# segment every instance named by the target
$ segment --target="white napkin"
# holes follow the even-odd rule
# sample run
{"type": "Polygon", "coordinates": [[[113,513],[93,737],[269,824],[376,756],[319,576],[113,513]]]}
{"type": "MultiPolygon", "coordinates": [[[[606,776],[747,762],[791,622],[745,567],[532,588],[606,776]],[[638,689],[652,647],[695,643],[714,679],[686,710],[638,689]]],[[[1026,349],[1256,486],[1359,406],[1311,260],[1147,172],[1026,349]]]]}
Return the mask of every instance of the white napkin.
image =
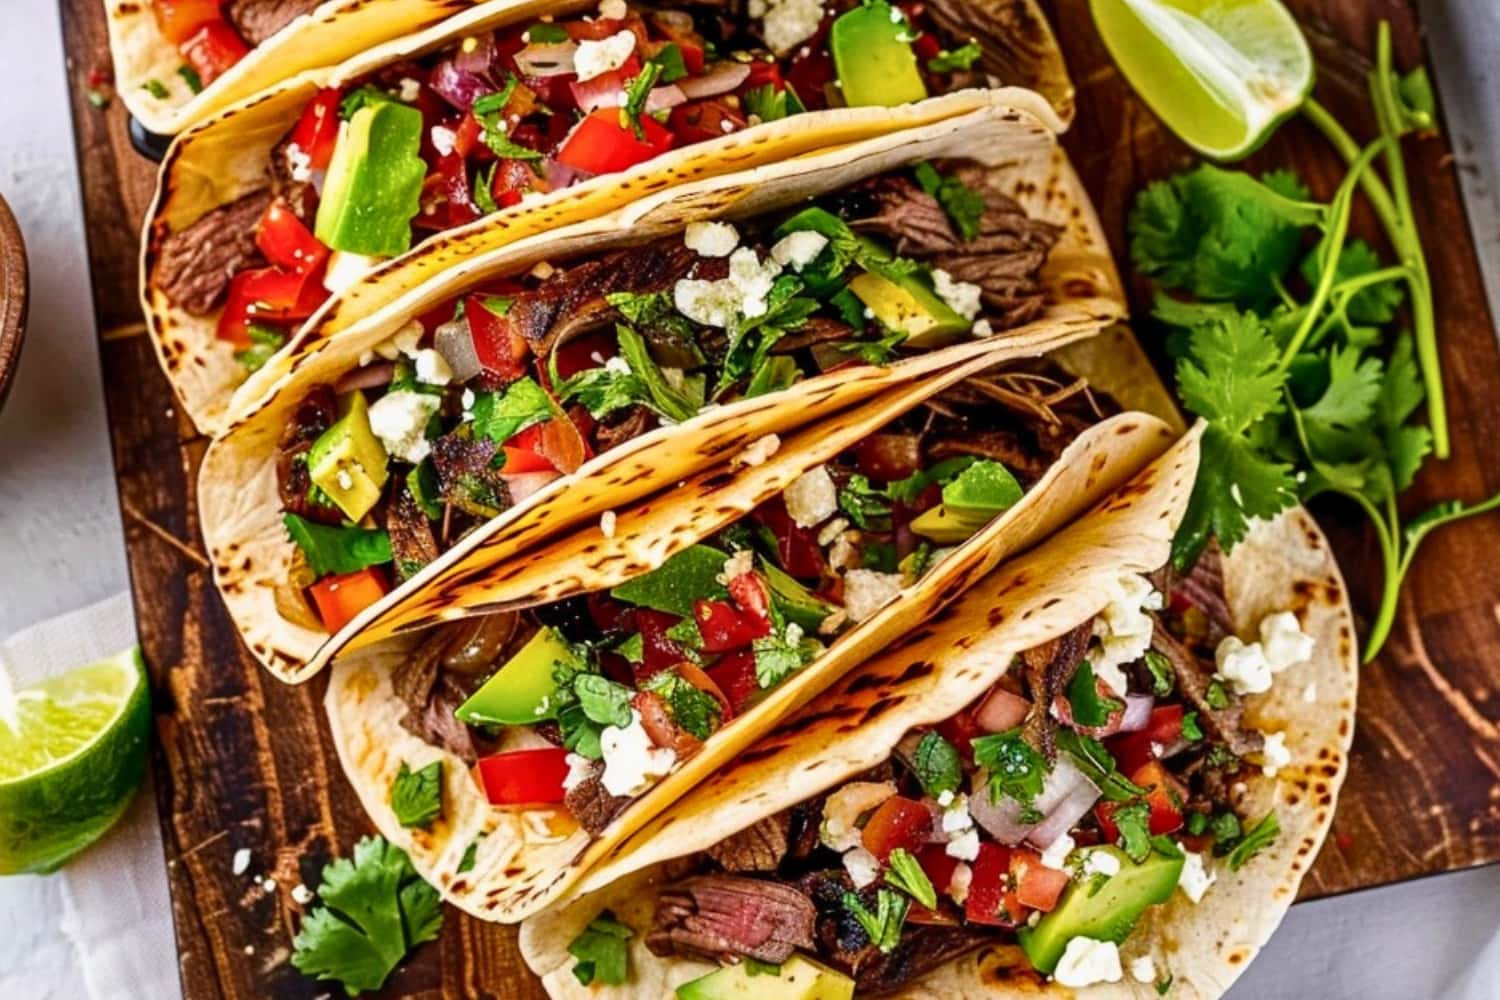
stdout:
{"type": "MultiPolygon", "coordinates": [[[[71,945],[90,1000],[135,1000],[141,998],[168,1000],[181,996],[163,854],[150,782],[144,784],[128,812],[112,830],[50,878],[60,882],[62,904],[61,927],[71,945]]],[[[122,594],[31,627],[0,643],[0,673],[20,688],[135,645],[136,636],[129,594],[122,594]]]]}

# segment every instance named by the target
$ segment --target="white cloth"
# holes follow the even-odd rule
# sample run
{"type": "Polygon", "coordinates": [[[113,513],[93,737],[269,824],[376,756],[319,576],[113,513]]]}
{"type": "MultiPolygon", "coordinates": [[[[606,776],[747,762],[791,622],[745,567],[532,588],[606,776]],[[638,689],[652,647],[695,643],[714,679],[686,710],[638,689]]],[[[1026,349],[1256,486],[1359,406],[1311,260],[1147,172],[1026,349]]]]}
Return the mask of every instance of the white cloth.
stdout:
{"type": "MultiPolygon", "coordinates": [[[[101,839],[50,877],[20,876],[5,881],[32,882],[32,886],[4,886],[6,931],[26,935],[29,923],[34,929],[41,915],[20,912],[22,892],[45,905],[61,904],[60,925],[90,1000],[173,1000],[180,992],[163,853],[152,792],[147,781],[123,819],[101,839]]],[[[99,603],[32,626],[0,644],[0,670],[18,689],[77,666],[108,656],[137,643],[129,595],[120,594],[99,603]]],[[[50,995],[28,987],[26,966],[19,969],[0,968],[0,996],[19,998],[50,995]]],[[[56,951],[58,944],[37,933],[37,947],[56,951]]]]}

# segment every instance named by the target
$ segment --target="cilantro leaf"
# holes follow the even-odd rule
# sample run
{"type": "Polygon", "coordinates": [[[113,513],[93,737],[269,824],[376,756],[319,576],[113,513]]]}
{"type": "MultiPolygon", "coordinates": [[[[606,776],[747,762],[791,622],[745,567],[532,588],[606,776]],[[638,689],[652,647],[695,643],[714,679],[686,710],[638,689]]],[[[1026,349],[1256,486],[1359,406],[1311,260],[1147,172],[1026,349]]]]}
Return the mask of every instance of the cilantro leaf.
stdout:
{"type": "Polygon", "coordinates": [[[1148,803],[1141,801],[1122,805],[1115,809],[1111,817],[1118,831],[1118,843],[1132,860],[1138,863],[1143,862],[1151,852],[1151,845],[1149,828],[1151,808],[1148,803]]]}
{"type": "Polygon", "coordinates": [[[481,843],[488,834],[481,831],[468,845],[462,858],[456,870],[457,874],[463,874],[471,871],[476,867],[477,853],[481,843]]]}
{"type": "Polygon", "coordinates": [[[886,882],[905,892],[928,909],[935,909],[937,905],[937,897],[935,887],[915,857],[906,848],[896,848],[890,852],[888,859],[889,870],[885,876],[886,882]]]}
{"type": "Polygon", "coordinates": [[[958,176],[944,176],[928,162],[921,162],[914,169],[915,179],[924,192],[935,197],[964,241],[972,241],[979,235],[986,206],[981,193],[967,186],[958,176]]]}
{"type": "Polygon", "coordinates": [[[1255,855],[1275,841],[1280,833],[1279,821],[1274,811],[1268,813],[1244,833],[1242,838],[1229,850],[1227,860],[1231,870],[1237,871],[1255,855]]]}
{"type": "Polygon", "coordinates": [[[1384,371],[1380,359],[1372,357],[1362,357],[1362,352],[1355,348],[1344,347],[1330,351],[1327,364],[1328,378],[1326,389],[1315,403],[1302,409],[1302,417],[1311,424],[1352,429],[1361,427],[1372,419],[1377,401],[1381,395],[1384,371]]]}
{"type": "Polygon", "coordinates": [[[957,749],[946,739],[934,730],[923,734],[916,747],[911,762],[912,769],[925,793],[935,798],[945,792],[955,792],[960,785],[962,774],[961,760],[957,749]]]}
{"type": "Polygon", "coordinates": [[[1189,334],[1189,354],[1179,360],[1176,371],[1181,398],[1188,409],[1218,425],[1230,436],[1239,436],[1280,407],[1283,376],[1277,370],[1280,352],[1261,319],[1251,313],[1223,313],[1213,320],[1194,327],[1189,334]]]}
{"type": "Polygon", "coordinates": [[[1198,712],[1191,711],[1184,714],[1180,729],[1182,738],[1189,742],[1198,742],[1204,739],[1204,734],[1198,719],[1198,712]]]}
{"type": "Polygon", "coordinates": [[[592,760],[602,760],[601,736],[604,726],[589,717],[580,703],[576,702],[557,708],[556,716],[561,736],[565,749],[592,760]]]}
{"type": "Polygon", "coordinates": [[[970,69],[982,55],[982,49],[977,43],[972,41],[956,49],[944,49],[928,60],[926,65],[929,72],[936,73],[947,73],[970,69]]]}
{"type": "Polygon", "coordinates": [[[1144,663],[1152,679],[1152,694],[1158,698],[1163,698],[1171,694],[1175,686],[1175,672],[1169,660],[1161,654],[1153,650],[1149,650],[1143,655],[1144,663]]]}
{"type": "Polygon", "coordinates": [[[1042,790],[1048,768],[1045,758],[1022,738],[1020,728],[975,738],[971,742],[976,763],[989,772],[988,788],[992,801],[998,802],[1002,796],[1011,798],[1026,806],[1031,806],[1042,790]]]}
{"type": "Polygon", "coordinates": [[[305,918],[294,941],[292,964],[303,973],[321,979],[339,981],[350,995],[379,988],[412,948],[437,936],[442,920],[440,895],[418,876],[405,852],[379,837],[365,837],[355,847],[352,859],[337,859],[324,867],[318,894],[323,903],[305,918]]]}
{"type": "Polygon", "coordinates": [[[573,690],[584,713],[590,720],[603,726],[628,727],[632,719],[630,704],[632,693],[629,688],[600,674],[582,673],[574,677],[573,690]]]}
{"type": "Polygon", "coordinates": [[[811,661],[816,654],[816,644],[798,637],[794,640],[784,633],[755,639],[752,645],[757,681],[762,690],[770,689],[811,661]]]}
{"type": "Polygon", "coordinates": [[[535,380],[527,376],[510,383],[502,392],[477,392],[471,410],[474,433],[501,445],[522,430],[551,418],[554,414],[552,400],[535,380]]]}
{"type": "Polygon", "coordinates": [[[618,323],[616,329],[621,355],[629,366],[630,370],[645,388],[647,396],[645,404],[662,416],[679,423],[686,421],[696,415],[704,400],[700,382],[697,392],[692,392],[685,381],[681,387],[673,385],[652,357],[644,340],[632,327],[618,323]]]}
{"type": "Polygon", "coordinates": [[[838,506],[859,529],[870,529],[875,521],[890,516],[892,509],[884,491],[874,486],[865,475],[857,473],[851,476],[848,482],[838,493],[838,506]]]}
{"type": "Polygon", "coordinates": [[[643,684],[643,689],[656,694],[664,700],[674,723],[699,740],[706,740],[718,726],[722,713],[720,703],[711,695],[692,684],[675,671],[665,669],[655,674],[643,684]]]}
{"type": "Polygon", "coordinates": [[[611,911],[605,910],[588,925],[568,946],[569,953],[578,960],[572,971],[582,986],[589,986],[595,982],[611,985],[621,985],[627,982],[629,974],[629,954],[627,942],[634,936],[634,932],[616,919],[611,911]]]}
{"type": "Polygon", "coordinates": [[[879,889],[876,894],[876,910],[872,914],[855,893],[845,892],[841,900],[845,910],[856,919],[874,945],[883,953],[888,954],[899,945],[902,927],[909,908],[909,901],[897,893],[884,889],[879,889]]]}
{"type": "Polygon", "coordinates": [[[1100,695],[1091,663],[1085,659],[1079,665],[1067,688],[1067,697],[1072,714],[1073,722],[1077,725],[1088,727],[1100,727],[1107,724],[1111,713],[1124,709],[1124,702],[1100,695]]]}
{"type": "Polygon", "coordinates": [[[1184,518],[1173,541],[1172,563],[1182,572],[1191,567],[1212,535],[1228,551],[1249,532],[1249,518],[1270,518],[1297,502],[1296,482],[1290,465],[1262,457],[1245,438],[1233,436],[1214,424],[1209,424],[1202,439],[1199,471],[1184,518]]]}
{"type": "Polygon", "coordinates": [[[317,576],[352,573],[370,566],[392,562],[393,552],[387,531],[346,526],[334,526],[315,523],[289,512],[283,518],[283,525],[317,576]]]}
{"type": "Polygon", "coordinates": [[[664,66],[653,58],[648,60],[639,73],[625,85],[625,102],[620,111],[620,124],[622,128],[630,128],[638,141],[645,141],[645,131],[641,121],[650,92],[664,72],[664,66]]]}
{"type": "Polygon", "coordinates": [[[519,144],[510,139],[503,114],[520,83],[514,73],[508,73],[500,90],[478,97],[472,102],[471,112],[482,127],[480,139],[499,158],[537,161],[543,158],[542,153],[519,144]]]}
{"type": "MultiPolygon", "coordinates": [[[[1386,324],[1393,320],[1404,299],[1405,287],[1401,278],[1394,277],[1360,289],[1349,298],[1346,308],[1349,318],[1356,323],[1376,325],[1386,324]]],[[[1380,271],[1382,267],[1379,257],[1365,240],[1355,239],[1345,243],[1334,269],[1336,283],[1347,281],[1380,271]]],[[[1301,273],[1310,286],[1316,286],[1324,266],[1325,243],[1321,242],[1302,260],[1301,273]]]]}
{"type": "Polygon", "coordinates": [[[394,815],[402,826],[412,828],[426,828],[443,813],[442,787],[442,760],[438,759],[414,773],[403,760],[391,789],[390,802],[394,815]]]}
{"type": "Polygon", "coordinates": [[[1080,734],[1075,730],[1063,728],[1058,730],[1056,737],[1058,748],[1067,754],[1092,782],[1099,787],[1104,797],[1111,801],[1120,802],[1144,794],[1146,790],[1130,781],[1119,772],[1114,757],[1099,740],[1080,734]]]}
{"type": "Polygon", "coordinates": [[[759,118],[761,122],[771,122],[805,112],[806,108],[792,87],[785,84],[779,89],[772,84],[766,84],[747,91],[742,98],[743,105],[747,113],[759,118]]]}

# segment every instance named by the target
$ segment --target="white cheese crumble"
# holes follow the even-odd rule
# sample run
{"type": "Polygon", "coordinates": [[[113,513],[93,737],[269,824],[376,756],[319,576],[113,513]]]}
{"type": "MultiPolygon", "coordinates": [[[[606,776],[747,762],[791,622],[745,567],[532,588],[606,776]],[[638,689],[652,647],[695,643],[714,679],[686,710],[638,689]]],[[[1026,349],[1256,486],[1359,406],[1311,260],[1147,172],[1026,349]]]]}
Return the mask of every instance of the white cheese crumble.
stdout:
{"type": "Polygon", "coordinates": [[[1134,980],[1141,983],[1155,983],[1157,978],[1154,960],[1150,954],[1146,954],[1131,960],[1129,967],[1129,973],[1134,980]]]}
{"type": "Polygon", "coordinates": [[[418,100],[421,90],[421,84],[415,79],[408,77],[404,77],[399,81],[398,90],[398,96],[401,101],[407,103],[412,103],[418,100]]]}
{"type": "Polygon", "coordinates": [[[771,258],[783,267],[792,266],[798,273],[815,260],[828,244],[828,238],[820,233],[808,230],[803,230],[790,233],[775,244],[771,250],[771,258]]]}
{"type": "Polygon", "coordinates": [[[603,513],[600,518],[600,530],[605,538],[613,538],[616,532],[617,516],[615,511],[610,510],[603,513]]]}
{"type": "Polygon", "coordinates": [[[274,893],[278,890],[279,885],[273,877],[266,877],[261,884],[261,888],[268,894],[274,893]]]}
{"type": "Polygon", "coordinates": [[[1259,626],[1260,640],[1247,644],[1234,635],[1222,639],[1215,652],[1217,673],[1241,695],[1264,693],[1271,688],[1275,674],[1306,661],[1313,653],[1314,639],[1303,633],[1294,613],[1280,612],[1263,618],[1259,626]]]}
{"type": "Polygon", "coordinates": [[[956,312],[971,321],[976,319],[982,307],[982,290],[978,285],[956,280],[946,271],[936,267],[932,272],[934,288],[939,297],[956,312]]]}
{"type": "Polygon", "coordinates": [[[382,258],[334,250],[329,257],[323,280],[324,288],[335,294],[339,294],[356,283],[367,273],[372,270],[382,262],[382,258]]]}
{"type": "Polygon", "coordinates": [[[385,360],[395,360],[403,356],[414,357],[418,349],[418,345],[424,333],[422,325],[419,321],[414,320],[400,327],[392,336],[375,347],[374,354],[385,360]]]}
{"type": "Polygon", "coordinates": [[[456,132],[452,129],[442,126],[433,126],[430,130],[430,138],[433,146],[440,155],[447,156],[453,152],[456,140],[456,132]]]}
{"type": "Polygon", "coordinates": [[[763,36],[767,46],[778,56],[784,55],[815,34],[823,16],[822,0],[751,0],[748,8],[750,15],[763,21],[763,36]]]}
{"type": "Polygon", "coordinates": [[[980,844],[977,830],[969,829],[950,840],[945,847],[945,853],[949,856],[964,861],[972,861],[978,858],[980,844]]]}
{"type": "Polygon", "coordinates": [[[855,781],[841,786],[829,795],[824,805],[823,820],[819,829],[819,838],[824,845],[841,853],[862,845],[862,833],[855,824],[860,816],[877,807],[896,793],[895,785],[890,782],[861,782],[855,781]]]}
{"type": "Polygon", "coordinates": [[[600,736],[600,746],[605,767],[602,780],[605,791],[614,796],[633,797],[644,793],[658,780],[670,772],[676,761],[676,754],[670,748],[656,747],[642,724],[640,712],[631,709],[631,724],[627,727],[606,726],[600,736]]]}
{"type": "Polygon", "coordinates": [[[976,338],[982,339],[992,336],[995,332],[989,320],[982,318],[975,321],[971,329],[971,335],[976,338]]]}
{"type": "Polygon", "coordinates": [[[452,380],[453,372],[445,358],[434,349],[426,348],[417,351],[413,357],[414,373],[418,381],[429,385],[442,386],[446,385],[452,380]]]}
{"type": "Polygon", "coordinates": [[[1074,849],[1076,845],[1074,838],[1066,832],[1054,839],[1051,844],[1047,846],[1040,856],[1041,863],[1046,867],[1060,870],[1064,869],[1069,855],[1074,849]]]}
{"type": "Polygon", "coordinates": [[[721,280],[681,279],[675,285],[673,291],[674,306],[686,317],[705,325],[728,329],[738,317],[755,318],[764,315],[768,307],[767,298],[782,267],[773,260],[761,261],[753,248],[739,247],[729,257],[729,274],[721,280]]]}
{"type": "Polygon", "coordinates": [[[628,8],[625,0],[601,0],[598,9],[600,18],[612,20],[624,20],[628,14],[628,8]]]}
{"type": "Polygon", "coordinates": [[[1122,696],[1127,693],[1127,681],[1120,666],[1138,659],[1149,649],[1154,623],[1149,612],[1161,609],[1164,605],[1163,597],[1146,578],[1137,574],[1127,574],[1119,578],[1114,594],[1094,622],[1093,635],[1098,641],[1098,648],[1089,658],[1097,678],[1104,681],[1114,694],[1122,696]]]}
{"type": "Polygon", "coordinates": [[[397,391],[388,393],[369,407],[368,416],[371,430],[379,438],[389,454],[412,464],[419,463],[430,454],[431,446],[425,435],[428,422],[440,407],[440,398],[432,394],[408,391],[397,391]]]}
{"type": "Polygon", "coordinates": [[[628,30],[622,30],[602,40],[584,40],[579,43],[574,56],[577,81],[581,83],[617,69],[627,61],[634,50],[637,42],[635,34],[628,30]]]}
{"type": "Polygon", "coordinates": [[[571,791],[583,783],[591,773],[593,768],[593,760],[578,754],[570,752],[564,759],[569,768],[562,784],[565,791],[571,791]]]}
{"type": "Polygon", "coordinates": [[[315,897],[315,893],[304,884],[300,883],[291,890],[291,896],[296,903],[300,905],[306,905],[315,897]]]}
{"type": "Polygon", "coordinates": [[[735,457],[738,464],[752,467],[762,465],[772,457],[780,447],[780,440],[778,435],[771,433],[763,436],[748,446],[735,457]]]}
{"type": "Polygon", "coordinates": [[[740,239],[738,232],[732,224],[720,222],[692,222],[687,225],[684,232],[684,245],[702,257],[713,258],[727,257],[738,247],[740,239]]]}
{"type": "Polygon", "coordinates": [[[1079,865],[1079,878],[1085,881],[1096,876],[1102,876],[1107,879],[1119,873],[1121,869],[1121,864],[1118,857],[1110,851],[1099,849],[1091,849],[1082,856],[1079,865]]]}
{"type": "Polygon", "coordinates": [[[1192,902],[1196,904],[1200,902],[1211,885],[1216,881],[1217,875],[1207,870],[1200,854],[1184,850],[1184,862],[1177,887],[1192,902]]]}
{"type": "Polygon", "coordinates": [[[838,517],[831,521],[821,529],[817,538],[818,544],[823,547],[830,546],[849,526],[848,518],[838,517]]]}
{"type": "Polygon", "coordinates": [[[967,863],[961,862],[955,866],[949,882],[947,893],[954,902],[962,906],[966,902],[972,882],[972,868],[967,863]]]}
{"type": "Polygon", "coordinates": [[[1291,762],[1292,756],[1285,744],[1286,736],[1284,732],[1265,734],[1262,751],[1263,761],[1262,771],[1268,777],[1275,777],[1281,769],[1291,762]]]}
{"type": "Polygon", "coordinates": [[[952,798],[945,807],[940,822],[940,829],[950,837],[944,851],[947,855],[965,861],[974,861],[979,855],[979,837],[971,814],[968,808],[968,797],[964,794],[952,798]]]}
{"type": "Polygon", "coordinates": [[[851,570],[845,574],[844,608],[851,621],[858,623],[866,620],[895,599],[901,592],[904,581],[902,575],[860,568],[851,570]]]}
{"type": "Polygon", "coordinates": [[[285,156],[291,178],[295,181],[305,182],[311,179],[311,157],[295,143],[289,143],[285,150],[285,156]]]}
{"type": "Polygon", "coordinates": [[[232,858],[231,869],[233,875],[238,876],[243,874],[247,870],[253,854],[249,848],[240,848],[234,854],[232,858]]]}
{"type": "Polygon", "coordinates": [[[842,863],[852,882],[856,888],[863,888],[874,883],[878,879],[881,863],[873,854],[862,846],[850,849],[842,855],[842,863]]]}
{"type": "Polygon", "coordinates": [[[797,477],[784,492],[783,497],[788,514],[799,527],[812,528],[837,512],[837,488],[826,467],[821,465],[797,477]]]}
{"type": "Polygon", "coordinates": [[[1273,673],[1308,661],[1314,651],[1315,639],[1303,632],[1295,614],[1289,611],[1283,611],[1264,617],[1259,626],[1260,641],[1273,673]]]}
{"type": "Polygon", "coordinates": [[[1118,948],[1114,942],[1101,941],[1079,936],[1070,940],[1054,972],[1054,980],[1061,985],[1072,988],[1081,988],[1100,983],[1120,981],[1123,976],[1118,948]]]}
{"type": "Polygon", "coordinates": [[[620,375],[627,375],[633,372],[627,359],[620,355],[616,355],[608,359],[603,366],[607,371],[620,375]]]}

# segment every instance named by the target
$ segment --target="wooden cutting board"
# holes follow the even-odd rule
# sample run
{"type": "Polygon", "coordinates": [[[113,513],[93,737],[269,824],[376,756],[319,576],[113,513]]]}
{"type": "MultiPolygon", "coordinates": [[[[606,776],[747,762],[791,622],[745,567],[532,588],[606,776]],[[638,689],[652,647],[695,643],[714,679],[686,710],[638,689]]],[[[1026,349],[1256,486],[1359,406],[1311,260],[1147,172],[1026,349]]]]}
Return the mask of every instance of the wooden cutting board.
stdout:
{"type": "MultiPolygon", "coordinates": [[[[136,286],[138,230],[154,183],[153,167],[130,150],[122,105],[97,110],[87,102],[87,75],[110,61],[100,0],[61,0],[103,368],[140,635],[152,669],[157,733],[154,764],[184,991],[190,999],[329,996],[329,988],[303,978],[286,962],[302,910],[289,891],[300,883],[316,885],[323,864],[370,830],[339,768],[321,722],[322,683],[287,689],[257,669],[243,649],[214,591],[196,517],[192,483],[206,443],[177,412],[143,331],[136,286]],[[232,859],[240,848],[252,852],[249,869],[235,876],[232,859]]],[[[1400,619],[1384,656],[1364,671],[1352,765],[1331,838],[1303,889],[1312,898],[1500,860],[1500,730],[1494,700],[1500,668],[1500,516],[1448,528],[1429,541],[1409,580],[1400,619]]],[[[1500,361],[1449,148],[1437,139],[1409,147],[1413,190],[1435,281],[1454,440],[1453,460],[1429,465],[1410,499],[1416,509],[1441,496],[1479,497],[1500,489],[1500,464],[1485,460],[1500,422],[1500,361]]],[[[1110,231],[1117,255],[1124,249],[1123,219],[1133,193],[1144,182],[1189,164],[1188,152],[1162,129],[1113,68],[1089,19],[1086,0],[1053,0],[1048,6],[1078,88],[1079,117],[1065,141],[1110,231]]],[[[1399,0],[1293,0],[1320,53],[1319,98],[1369,137],[1362,69],[1380,16],[1393,21],[1399,64],[1409,67],[1424,54],[1414,11],[1399,0]]],[[[449,909],[440,943],[422,948],[386,987],[386,997],[536,997],[541,992],[520,961],[511,929],[481,924],[449,909]]],[[[1379,556],[1356,511],[1329,506],[1317,512],[1335,541],[1359,611],[1372,608],[1379,556]]],[[[1291,165],[1326,199],[1343,167],[1312,130],[1295,121],[1250,166],[1291,165]]],[[[1373,238],[1373,220],[1362,214],[1355,230],[1373,238]]]]}

